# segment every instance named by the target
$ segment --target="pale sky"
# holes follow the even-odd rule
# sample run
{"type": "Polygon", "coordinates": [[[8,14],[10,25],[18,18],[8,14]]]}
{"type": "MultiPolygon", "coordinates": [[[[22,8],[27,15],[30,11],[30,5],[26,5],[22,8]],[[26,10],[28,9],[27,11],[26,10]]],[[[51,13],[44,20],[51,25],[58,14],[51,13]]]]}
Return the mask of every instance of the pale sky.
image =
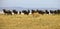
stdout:
{"type": "Polygon", "coordinates": [[[60,0],[0,0],[0,7],[18,7],[31,8],[60,8],[60,0]]]}

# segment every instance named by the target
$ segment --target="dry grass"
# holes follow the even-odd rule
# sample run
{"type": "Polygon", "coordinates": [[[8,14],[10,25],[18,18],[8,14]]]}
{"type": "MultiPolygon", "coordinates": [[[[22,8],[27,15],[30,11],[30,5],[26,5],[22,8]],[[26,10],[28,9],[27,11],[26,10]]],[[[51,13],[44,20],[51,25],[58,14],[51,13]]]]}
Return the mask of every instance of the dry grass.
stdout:
{"type": "Polygon", "coordinates": [[[0,29],[60,29],[60,15],[45,15],[47,14],[43,15],[37,15],[37,14],[33,16],[31,15],[0,15],[0,29]]]}

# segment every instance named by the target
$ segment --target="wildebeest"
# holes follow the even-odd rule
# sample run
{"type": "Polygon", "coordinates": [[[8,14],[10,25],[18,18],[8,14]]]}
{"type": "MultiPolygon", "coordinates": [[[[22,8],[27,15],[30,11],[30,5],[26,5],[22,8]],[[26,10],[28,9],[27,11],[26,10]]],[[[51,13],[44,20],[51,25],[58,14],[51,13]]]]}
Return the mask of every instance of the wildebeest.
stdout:
{"type": "Polygon", "coordinates": [[[57,14],[60,14],[60,10],[59,9],[55,11],[57,11],[57,14]]]}
{"type": "Polygon", "coordinates": [[[54,11],[52,10],[49,11],[51,12],[49,13],[54,14],[54,11]]]}
{"type": "Polygon", "coordinates": [[[50,13],[53,14],[57,14],[57,11],[55,10],[50,10],[50,13]]]}
{"type": "Polygon", "coordinates": [[[32,10],[32,14],[37,13],[37,10],[32,10]]]}
{"type": "Polygon", "coordinates": [[[38,13],[43,15],[44,14],[46,13],[42,10],[37,10],[38,13]]]}
{"type": "Polygon", "coordinates": [[[49,11],[47,10],[44,11],[46,12],[44,13],[49,14],[49,11]]]}
{"type": "Polygon", "coordinates": [[[19,14],[21,14],[21,11],[19,11],[19,14]]]}
{"type": "Polygon", "coordinates": [[[23,13],[27,15],[30,13],[30,10],[22,10],[22,14],[23,13]]]}
{"type": "Polygon", "coordinates": [[[53,14],[60,14],[60,10],[53,10],[55,11],[51,10],[50,9],[50,13],[53,14]]]}
{"type": "Polygon", "coordinates": [[[10,15],[8,14],[12,15],[12,12],[9,10],[3,9],[4,14],[10,15]]]}
{"type": "Polygon", "coordinates": [[[14,10],[13,11],[14,14],[18,14],[18,11],[14,10]]]}

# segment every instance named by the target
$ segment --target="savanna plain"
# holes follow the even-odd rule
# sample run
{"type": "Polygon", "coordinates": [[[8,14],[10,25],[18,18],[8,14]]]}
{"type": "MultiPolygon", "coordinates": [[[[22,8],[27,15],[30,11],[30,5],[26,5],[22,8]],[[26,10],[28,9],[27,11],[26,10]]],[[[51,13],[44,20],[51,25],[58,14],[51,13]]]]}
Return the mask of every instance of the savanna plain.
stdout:
{"type": "Polygon", "coordinates": [[[60,15],[52,15],[48,14],[50,15],[45,14],[43,15],[38,14],[28,15],[20,15],[16,14],[18,15],[0,15],[0,29],[60,29],[60,15]]]}

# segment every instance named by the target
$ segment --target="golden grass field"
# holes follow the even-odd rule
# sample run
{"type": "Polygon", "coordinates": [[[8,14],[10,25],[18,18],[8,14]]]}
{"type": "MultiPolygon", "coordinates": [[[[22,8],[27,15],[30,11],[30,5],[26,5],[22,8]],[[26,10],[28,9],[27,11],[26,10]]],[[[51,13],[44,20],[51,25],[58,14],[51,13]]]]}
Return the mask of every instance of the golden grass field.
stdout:
{"type": "Polygon", "coordinates": [[[38,14],[34,15],[0,15],[0,29],[60,29],[60,15],[45,15],[47,14],[43,15],[38,15],[40,14],[36,15],[38,14]]]}

